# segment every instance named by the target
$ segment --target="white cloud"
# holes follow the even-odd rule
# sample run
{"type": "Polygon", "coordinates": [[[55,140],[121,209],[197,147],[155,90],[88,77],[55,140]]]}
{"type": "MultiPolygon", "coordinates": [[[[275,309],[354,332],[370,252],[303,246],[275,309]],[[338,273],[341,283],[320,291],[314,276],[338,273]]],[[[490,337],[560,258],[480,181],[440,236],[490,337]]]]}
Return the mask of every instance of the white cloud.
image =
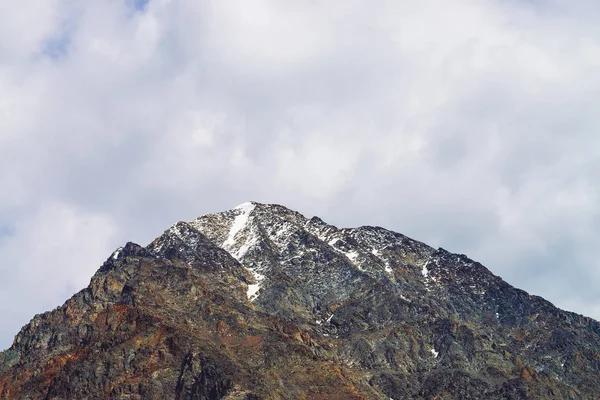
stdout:
{"type": "Polygon", "coordinates": [[[1,242],[0,251],[2,281],[0,283],[0,312],[7,316],[8,324],[3,324],[0,334],[4,341],[17,333],[18,327],[27,323],[34,314],[43,312],[61,303],[88,284],[92,275],[113,250],[112,244],[118,228],[110,216],[83,211],[61,203],[49,203],[42,206],[17,222],[12,233],[1,242]]]}
{"type": "MultiPolygon", "coordinates": [[[[0,253],[42,239],[20,233],[33,220],[45,233],[61,221],[48,217],[74,210],[76,221],[99,217],[105,233],[96,238],[85,234],[57,238],[54,249],[63,259],[50,262],[57,277],[48,284],[60,291],[76,263],[92,263],[119,243],[131,240],[146,243],[173,222],[250,200],[280,203],[343,225],[381,224],[431,243],[473,256],[513,283],[580,312],[600,317],[593,303],[599,300],[594,287],[600,283],[594,244],[600,233],[598,194],[599,97],[600,31],[593,16],[600,10],[597,2],[439,1],[381,1],[377,7],[365,1],[300,2],[182,1],[152,0],[138,13],[127,2],[53,0],[9,7],[0,18],[0,186],[10,195],[0,196],[0,225],[18,228],[15,238],[0,242],[0,253]]],[[[24,300],[34,308],[56,306],[56,297],[24,300]]],[[[30,311],[3,310],[14,315],[13,334],[30,311]]],[[[31,258],[27,268],[44,270],[49,264],[31,258]]]]}
{"type": "Polygon", "coordinates": [[[41,49],[41,45],[55,34],[63,17],[60,12],[60,0],[26,0],[18,3],[14,2],[3,4],[0,31],[0,52],[3,56],[0,60],[0,67],[11,67],[10,62],[26,60],[41,49]]]}

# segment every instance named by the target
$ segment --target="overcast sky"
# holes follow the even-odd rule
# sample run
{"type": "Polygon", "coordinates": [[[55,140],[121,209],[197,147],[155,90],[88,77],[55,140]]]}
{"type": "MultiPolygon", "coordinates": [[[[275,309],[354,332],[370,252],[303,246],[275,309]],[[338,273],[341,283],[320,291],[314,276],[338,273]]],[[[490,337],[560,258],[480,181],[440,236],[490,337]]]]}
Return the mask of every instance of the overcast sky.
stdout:
{"type": "Polygon", "coordinates": [[[374,1],[194,0],[4,0],[0,6],[0,346],[8,348],[15,334],[34,314],[54,308],[89,283],[90,277],[115,248],[130,240],[145,245],[177,221],[231,208],[247,200],[283,204],[308,216],[317,215],[338,226],[381,225],[435,246],[471,256],[512,284],[546,298],[563,308],[600,319],[600,25],[598,0],[382,0],[374,1]]]}

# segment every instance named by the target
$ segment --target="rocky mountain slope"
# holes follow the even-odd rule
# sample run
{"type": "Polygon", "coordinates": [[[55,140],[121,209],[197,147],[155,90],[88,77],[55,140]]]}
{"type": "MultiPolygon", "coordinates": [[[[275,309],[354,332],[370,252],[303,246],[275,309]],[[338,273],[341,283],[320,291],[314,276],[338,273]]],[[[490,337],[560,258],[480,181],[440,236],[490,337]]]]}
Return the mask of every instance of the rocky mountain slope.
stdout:
{"type": "Polygon", "coordinates": [[[472,259],[427,245],[379,227],[339,229],[315,217],[309,219],[283,206],[247,203],[232,210],[176,224],[146,247],[130,243],[114,252],[91,279],[91,284],[53,311],[35,317],[17,335],[11,348],[0,354],[0,398],[69,399],[375,399],[600,399],[600,324],[595,320],[557,309],[547,301],[514,288],[472,259]]]}

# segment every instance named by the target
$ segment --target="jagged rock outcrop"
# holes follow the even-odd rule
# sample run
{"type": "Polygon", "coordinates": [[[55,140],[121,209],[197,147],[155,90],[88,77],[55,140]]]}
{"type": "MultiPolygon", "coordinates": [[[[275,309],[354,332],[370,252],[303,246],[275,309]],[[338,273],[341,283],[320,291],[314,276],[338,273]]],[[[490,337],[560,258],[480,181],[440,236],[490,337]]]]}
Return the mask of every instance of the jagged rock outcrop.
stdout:
{"type": "Polygon", "coordinates": [[[339,229],[315,217],[309,219],[282,206],[247,203],[232,210],[176,224],[146,247],[130,243],[114,252],[91,279],[90,285],[53,311],[35,317],[17,335],[11,348],[0,354],[0,398],[63,399],[129,398],[133,399],[446,399],[597,399],[600,392],[600,324],[595,320],[557,309],[547,301],[514,288],[473,260],[427,245],[379,227],[339,229]]]}

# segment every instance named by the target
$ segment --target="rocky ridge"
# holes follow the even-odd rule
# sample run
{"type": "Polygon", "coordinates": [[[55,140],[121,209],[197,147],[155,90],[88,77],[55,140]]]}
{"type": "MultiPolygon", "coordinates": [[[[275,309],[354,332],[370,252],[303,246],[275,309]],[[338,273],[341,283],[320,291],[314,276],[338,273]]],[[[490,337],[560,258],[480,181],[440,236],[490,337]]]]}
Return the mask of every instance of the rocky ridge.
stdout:
{"type": "Polygon", "coordinates": [[[478,263],[464,256],[437,249],[381,227],[339,229],[315,217],[307,218],[282,206],[246,202],[235,209],[176,224],[146,247],[130,243],[114,252],[92,278],[91,284],[54,311],[37,316],[20,331],[10,349],[0,353],[0,398],[61,398],[292,399],[468,399],[597,399],[600,392],[600,324],[592,319],[558,309],[548,302],[511,286],[478,263]]]}

